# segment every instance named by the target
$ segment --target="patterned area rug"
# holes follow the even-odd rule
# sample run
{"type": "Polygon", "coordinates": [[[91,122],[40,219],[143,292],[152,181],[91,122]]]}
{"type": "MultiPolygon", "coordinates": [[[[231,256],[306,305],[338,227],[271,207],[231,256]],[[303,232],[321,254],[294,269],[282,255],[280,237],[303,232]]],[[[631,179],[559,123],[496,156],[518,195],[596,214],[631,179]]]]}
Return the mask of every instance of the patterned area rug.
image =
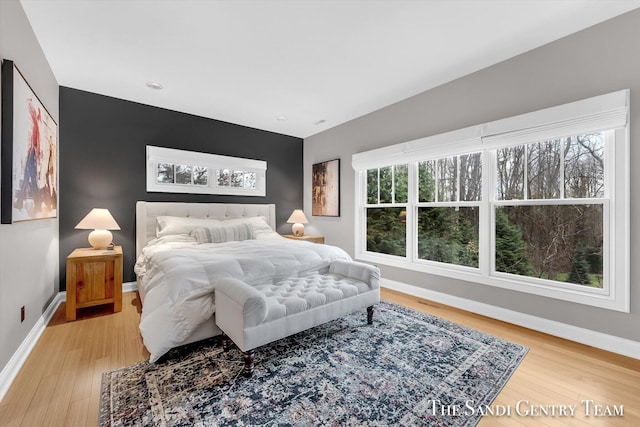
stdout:
{"type": "Polygon", "coordinates": [[[223,353],[219,339],[215,338],[175,349],[155,365],[145,362],[103,374],[99,426],[221,426],[400,425],[475,426],[480,418],[480,411],[462,411],[458,416],[443,415],[442,405],[481,407],[492,402],[526,354],[526,348],[463,326],[390,303],[382,302],[376,308],[373,326],[366,325],[366,312],[358,313],[256,349],[256,369],[253,377],[248,379],[240,376],[243,365],[240,352],[235,349],[223,353]]]}

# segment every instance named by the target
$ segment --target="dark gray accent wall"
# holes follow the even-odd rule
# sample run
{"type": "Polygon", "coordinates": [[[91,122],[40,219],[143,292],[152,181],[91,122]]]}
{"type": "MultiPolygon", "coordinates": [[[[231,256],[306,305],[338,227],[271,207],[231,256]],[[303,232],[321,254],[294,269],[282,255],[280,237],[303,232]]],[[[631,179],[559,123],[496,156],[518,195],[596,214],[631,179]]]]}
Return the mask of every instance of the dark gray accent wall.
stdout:
{"type": "Polygon", "coordinates": [[[114,243],[124,248],[124,281],[135,281],[133,267],[135,260],[135,204],[137,200],[233,203],[276,203],[278,232],[288,232],[286,220],[293,210],[302,206],[303,192],[302,165],[303,145],[301,139],[289,136],[168,110],[60,86],[59,230],[60,264],[60,289],[65,290],[66,256],[75,248],[88,246],[88,230],[74,230],[75,225],[94,207],[108,208],[120,226],[121,231],[113,231],[114,243]],[[266,197],[250,197],[163,193],[147,193],[146,188],[146,145],[262,160],[267,162],[267,178],[266,197]]]}

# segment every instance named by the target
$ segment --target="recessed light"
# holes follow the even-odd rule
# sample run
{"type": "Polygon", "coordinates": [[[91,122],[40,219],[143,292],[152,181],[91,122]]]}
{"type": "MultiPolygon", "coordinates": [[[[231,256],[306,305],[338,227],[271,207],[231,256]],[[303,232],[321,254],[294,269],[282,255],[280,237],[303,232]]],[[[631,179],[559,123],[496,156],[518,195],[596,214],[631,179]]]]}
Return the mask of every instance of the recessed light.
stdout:
{"type": "Polygon", "coordinates": [[[157,82],[147,82],[146,85],[148,87],[155,90],[159,90],[163,89],[163,85],[157,82]]]}
{"type": "Polygon", "coordinates": [[[324,123],[327,121],[324,119],[322,119],[317,121],[313,124],[315,125],[319,125],[324,123]]]}
{"type": "Polygon", "coordinates": [[[287,117],[285,116],[278,116],[277,119],[279,121],[286,121],[287,119],[287,117]]]}

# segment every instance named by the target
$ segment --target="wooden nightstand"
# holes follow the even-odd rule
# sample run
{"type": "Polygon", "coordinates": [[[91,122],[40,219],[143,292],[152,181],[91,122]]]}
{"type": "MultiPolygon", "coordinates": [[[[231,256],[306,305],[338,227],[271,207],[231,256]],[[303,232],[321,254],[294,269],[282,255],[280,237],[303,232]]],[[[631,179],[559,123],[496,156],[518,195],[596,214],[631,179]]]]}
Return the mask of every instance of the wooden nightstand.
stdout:
{"type": "Polygon", "coordinates": [[[325,240],[324,236],[314,235],[305,235],[300,237],[292,235],[283,235],[283,237],[294,240],[298,240],[307,241],[311,242],[324,244],[325,240]]]}
{"type": "Polygon", "coordinates": [[[66,317],[67,321],[76,319],[76,310],[79,308],[112,303],[114,304],[114,312],[120,312],[122,308],[122,278],[123,274],[122,259],[122,249],[119,245],[112,250],[98,250],[91,248],[82,248],[76,249],[67,257],[66,266],[66,317]]]}

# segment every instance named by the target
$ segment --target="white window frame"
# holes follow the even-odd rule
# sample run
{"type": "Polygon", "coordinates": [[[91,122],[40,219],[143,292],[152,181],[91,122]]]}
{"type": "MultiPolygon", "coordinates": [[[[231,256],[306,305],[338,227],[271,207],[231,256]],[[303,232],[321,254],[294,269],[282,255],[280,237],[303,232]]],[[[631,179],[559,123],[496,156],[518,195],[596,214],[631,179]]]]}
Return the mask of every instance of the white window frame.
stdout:
{"type": "MultiPolygon", "coordinates": [[[[386,208],[404,208],[407,216],[405,217],[406,225],[406,241],[409,242],[409,215],[410,215],[408,207],[412,196],[412,192],[411,185],[408,184],[408,197],[407,202],[396,202],[395,198],[396,189],[395,170],[396,166],[400,166],[405,164],[394,164],[381,167],[391,167],[392,179],[392,202],[380,203],[380,168],[374,168],[378,169],[377,174],[377,203],[368,203],[368,193],[366,192],[368,176],[367,175],[367,171],[364,172],[364,179],[365,199],[363,205],[365,218],[367,214],[367,209],[386,208]]],[[[377,253],[378,256],[389,257],[390,259],[401,258],[405,258],[406,260],[409,250],[408,245],[407,244],[405,256],[403,257],[396,255],[377,253]]],[[[364,247],[366,251],[366,219],[364,222],[365,231],[364,229],[364,247]]],[[[408,183],[411,183],[411,168],[408,164],[408,183]]]]}
{"type": "MultiPolygon", "coordinates": [[[[427,268],[437,266],[444,266],[464,272],[468,272],[473,273],[478,272],[482,265],[482,255],[483,251],[479,251],[478,267],[473,267],[439,262],[420,258],[418,248],[418,212],[419,208],[436,208],[440,207],[444,208],[449,207],[457,208],[464,207],[477,207],[481,216],[483,209],[483,198],[484,194],[481,194],[481,199],[477,201],[466,201],[460,200],[460,190],[461,186],[460,177],[461,173],[460,160],[460,156],[467,154],[481,154],[481,165],[484,167],[485,157],[483,151],[477,150],[472,152],[466,153],[453,154],[448,156],[439,156],[433,159],[425,159],[436,161],[435,173],[437,177],[437,161],[455,156],[457,163],[456,190],[456,200],[452,201],[440,201],[438,194],[438,184],[439,180],[436,176],[436,184],[434,198],[434,202],[423,202],[419,201],[418,196],[419,190],[418,185],[418,180],[412,181],[416,184],[412,186],[410,181],[409,186],[415,188],[413,201],[412,218],[416,218],[411,224],[415,238],[411,241],[413,248],[413,262],[417,265],[423,265],[427,268]]],[[[415,170],[414,175],[417,179],[419,173],[418,169],[420,161],[409,164],[415,170]]],[[[484,178],[484,168],[481,176],[484,178]]],[[[478,233],[481,234],[480,228],[478,233]]],[[[481,241],[479,235],[479,242],[481,241]]]]}
{"type": "Polygon", "coordinates": [[[266,197],[266,173],[267,165],[266,161],[249,159],[205,153],[152,146],[147,146],[146,182],[147,192],[158,192],[181,193],[229,195],[251,196],[266,197]],[[208,185],[167,183],[158,183],[156,179],[156,171],[158,163],[208,167],[208,185]],[[218,170],[225,169],[247,172],[254,172],[256,176],[255,188],[218,186],[218,170]]]}
{"type": "Polygon", "coordinates": [[[628,313],[630,309],[630,169],[629,89],[459,130],[352,155],[352,164],[356,172],[355,189],[356,206],[355,225],[355,259],[454,278],[461,280],[628,313]],[[605,194],[603,199],[557,199],[535,201],[541,204],[587,204],[591,200],[603,205],[604,239],[603,288],[592,288],[587,286],[562,283],[495,271],[495,229],[494,206],[503,204],[512,205],[520,202],[494,200],[496,180],[496,150],[507,146],[520,145],[562,137],[613,130],[613,144],[610,139],[605,142],[605,194]],[[417,162],[482,151],[482,199],[480,203],[479,269],[417,259],[417,209],[426,203],[417,203],[417,162]],[[366,251],[366,206],[366,169],[409,163],[409,200],[407,204],[407,252],[405,258],[366,251]]]}

